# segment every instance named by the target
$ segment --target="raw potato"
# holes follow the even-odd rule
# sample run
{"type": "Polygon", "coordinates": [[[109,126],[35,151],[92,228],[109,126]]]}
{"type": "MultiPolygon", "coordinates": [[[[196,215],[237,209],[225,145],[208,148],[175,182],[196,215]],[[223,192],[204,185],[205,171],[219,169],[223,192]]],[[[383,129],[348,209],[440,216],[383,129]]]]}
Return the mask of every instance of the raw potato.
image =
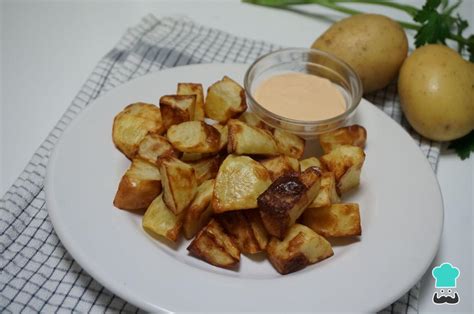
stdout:
{"type": "Polygon", "coordinates": [[[201,121],[188,121],[170,127],[167,133],[168,139],[173,146],[179,151],[189,153],[217,153],[220,148],[220,143],[221,135],[214,127],[201,121]]]}
{"type": "Polygon", "coordinates": [[[243,88],[236,82],[226,76],[222,80],[215,83],[208,88],[208,90],[204,108],[206,116],[219,122],[224,123],[233,118],[246,111],[247,108],[245,92],[243,88]]]}
{"type": "Polygon", "coordinates": [[[364,93],[369,93],[387,86],[391,81],[395,79],[400,68],[407,55],[408,49],[408,42],[405,32],[399,24],[386,16],[374,14],[359,14],[346,18],[334,24],[323,34],[315,41],[311,47],[325,51],[333,54],[349,64],[357,73],[362,81],[364,93]]]}
{"type": "Polygon", "coordinates": [[[164,193],[163,194],[163,199],[168,208],[172,210],[175,214],[179,214],[185,210],[189,205],[197,192],[197,182],[194,169],[189,165],[172,156],[165,156],[158,159],[159,168],[163,186],[164,193]]]}
{"type": "Polygon", "coordinates": [[[196,99],[196,95],[165,95],[160,98],[160,106],[163,122],[165,129],[169,129],[170,126],[181,123],[187,121],[192,120],[194,114],[196,99]]]}
{"type": "Polygon", "coordinates": [[[321,174],[318,169],[312,167],[301,173],[292,173],[279,178],[263,193],[258,198],[258,205],[264,226],[269,234],[282,240],[286,233],[316,196],[319,190],[321,174]]]}
{"type": "Polygon", "coordinates": [[[122,209],[140,213],[149,206],[152,201],[161,193],[162,189],[160,173],[157,166],[146,161],[137,158],[132,160],[131,166],[124,175],[121,180],[113,202],[115,207],[122,209]]]}
{"type": "Polygon", "coordinates": [[[280,153],[275,140],[269,131],[255,127],[250,126],[241,121],[232,119],[228,123],[228,142],[227,149],[228,153],[232,153],[241,155],[246,154],[265,155],[274,156],[280,153]]]}
{"type": "Polygon", "coordinates": [[[298,160],[294,158],[282,155],[280,156],[274,157],[260,161],[261,164],[268,170],[273,181],[280,177],[280,176],[294,172],[300,172],[300,166],[298,160]]]}
{"type": "Polygon", "coordinates": [[[208,224],[208,225],[201,230],[196,237],[187,248],[190,253],[203,260],[215,266],[226,268],[232,268],[238,264],[240,260],[240,251],[231,237],[225,233],[222,226],[213,218],[208,224]]]}
{"type": "Polygon", "coordinates": [[[213,192],[215,179],[205,181],[198,187],[196,196],[191,203],[185,213],[183,225],[183,229],[184,235],[186,239],[190,239],[209,222],[213,213],[213,210],[210,204],[213,192]]]}
{"type": "Polygon", "coordinates": [[[457,52],[443,45],[428,45],[417,49],[407,59],[401,68],[398,84],[398,90],[403,111],[410,124],[417,132],[430,139],[440,141],[446,141],[456,139],[465,135],[474,129],[474,64],[464,60],[457,52]]]}
{"type": "Polygon", "coordinates": [[[357,236],[361,236],[361,231],[359,207],[358,204],[352,204],[334,204],[330,206],[321,208],[308,208],[303,215],[302,223],[312,229],[317,233],[325,237],[336,237],[357,236]]]}
{"type": "Polygon", "coordinates": [[[177,90],[177,95],[196,95],[196,100],[194,110],[194,115],[192,118],[192,120],[204,121],[205,116],[204,111],[204,102],[203,89],[202,84],[192,83],[178,83],[177,90]]]}
{"type": "Polygon", "coordinates": [[[364,148],[366,143],[367,135],[365,128],[359,125],[353,125],[345,127],[339,128],[330,132],[324,133],[319,136],[319,143],[325,154],[329,152],[335,148],[342,145],[350,145],[359,147],[364,148]]]}
{"type": "Polygon", "coordinates": [[[171,241],[176,242],[179,236],[182,224],[182,215],[176,215],[167,207],[163,201],[162,195],[159,195],[150,205],[147,210],[142,220],[142,226],[144,230],[154,238],[160,238],[160,236],[164,237],[171,241]]]}
{"type": "Polygon", "coordinates": [[[147,134],[144,139],[140,142],[138,150],[137,157],[144,159],[151,163],[156,163],[159,157],[166,155],[177,156],[177,152],[173,148],[172,146],[165,137],[155,134],[147,134]]]}
{"type": "Polygon", "coordinates": [[[249,157],[243,156],[229,155],[222,163],[217,175],[212,202],[212,207],[216,213],[220,213],[233,210],[240,210],[257,208],[257,197],[266,190],[271,183],[271,179],[269,173],[261,164],[249,157]]]}
{"type": "Polygon", "coordinates": [[[137,152],[140,143],[148,133],[162,134],[164,130],[160,109],[153,104],[141,103],[135,103],[125,107],[114,119],[112,134],[113,142],[118,149],[130,159],[134,158],[137,152]]]}
{"type": "Polygon", "coordinates": [[[273,135],[277,143],[278,148],[281,153],[288,156],[298,159],[302,157],[304,153],[305,141],[304,139],[298,136],[276,128],[273,132],[273,135]]]}
{"type": "Polygon", "coordinates": [[[343,145],[336,148],[327,154],[323,155],[320,159],[322,163],[329,171],[334,173],[337,185],[336,185],[338,193],[341,194],[349,190],[358,186],[360,182],[361,169],[365,159],[365,152],[359,147],[347,145],[343,145]]]}
{"type": "Polygon", "coordinates": [[[299,224],[294,224],[290,229],[283,240],[281,241],[276,238],[272,238],[267,247],[267,254],[270,261],[277,271],[283,275],[300,270],[308,265],[318,262],[332,256],[334,254],[329,242],[309,228],[299,224]]]}

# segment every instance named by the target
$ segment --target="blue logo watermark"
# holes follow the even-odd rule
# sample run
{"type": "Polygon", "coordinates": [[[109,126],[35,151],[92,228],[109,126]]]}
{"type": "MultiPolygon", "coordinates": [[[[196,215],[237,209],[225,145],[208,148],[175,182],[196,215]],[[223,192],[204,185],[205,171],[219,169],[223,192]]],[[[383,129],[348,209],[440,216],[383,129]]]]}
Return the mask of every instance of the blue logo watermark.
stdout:
{"type": "Polygon", "coordinates": [[[449,263],[444,263],[432,269],[432,275],[435,280],[435,286],[436,290],[433,295],[433,302],[438,305],[446,304],[450,305],[454,305],[459,303],[460,299],[459,295],[456,289],[457,285],[457,280],[460,275],[460,270],[456,267],[449,263]]]}

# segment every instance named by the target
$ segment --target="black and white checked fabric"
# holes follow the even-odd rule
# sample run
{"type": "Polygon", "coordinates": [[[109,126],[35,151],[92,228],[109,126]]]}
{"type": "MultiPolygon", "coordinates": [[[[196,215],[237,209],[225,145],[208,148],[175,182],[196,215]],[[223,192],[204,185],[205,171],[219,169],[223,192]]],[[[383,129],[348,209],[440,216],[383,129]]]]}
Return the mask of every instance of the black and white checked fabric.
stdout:
{"type": "MultiPolygon", "coordinates": [[[[88,275],[72,258],[61,244],[53,229],[47,213],[43,188],[47,162],[51,151],[66,127],[93,100],[107,91],[129,80],[161,69],[196,63],[249,63],[259,56],[280,47],[265,42],[236,37],[225,32],[196,24],[185,18],[157,18],[149,14],[136,26],[127,31],[116,46],[100,61],[60,120],[36,152],[22,173],[0,201],[0,312],[14,313],[21,312],[102,312],[106,311],[135,312],[139,310],[113,294],[88,275]]],[[[367,98],[409,130],[435,170],[441,145],[424,139],[409,128],[401,113],[395,86],[393,85],[367,98]]],[[[419,283],[408,294],[383,311],[399,313],[418,312],[419,283]]]]}

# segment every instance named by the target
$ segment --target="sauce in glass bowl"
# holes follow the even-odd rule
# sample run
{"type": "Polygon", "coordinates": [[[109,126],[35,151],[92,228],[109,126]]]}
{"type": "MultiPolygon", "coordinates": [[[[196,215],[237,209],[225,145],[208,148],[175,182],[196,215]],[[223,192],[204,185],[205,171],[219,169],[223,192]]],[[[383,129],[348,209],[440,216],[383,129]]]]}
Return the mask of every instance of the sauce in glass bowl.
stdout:
{"type": "Polygon", "coordinates": [[[268,110],[278,115],[292,119],[304,121],[313,121],[329,119],[339,115],[346,111],[346,107],[345,98],[335,85],[330,80],[318,76],[304,73],[292,72],[275,75],[261,82],[256,88],[254,96],[256,101],[268,110]]]}

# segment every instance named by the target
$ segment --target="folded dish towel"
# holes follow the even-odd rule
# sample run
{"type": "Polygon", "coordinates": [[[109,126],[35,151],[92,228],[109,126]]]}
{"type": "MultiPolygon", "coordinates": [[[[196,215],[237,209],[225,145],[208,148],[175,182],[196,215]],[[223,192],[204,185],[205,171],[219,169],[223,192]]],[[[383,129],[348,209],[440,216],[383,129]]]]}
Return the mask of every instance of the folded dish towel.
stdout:
{"type": "MultiPolygon", "coordinates": [[[[257,57],[280,47],[266,42],[237,37],[222,31],[199,25],[185,18],[157,18],[149,14],[140,23],[126,32],[116,46],[100,61],[63,116],[36,152],[22,173],[0,201],[0,267],[0,312],[16,313],[21,311],[44,312],[62,311],[93,312],[116,311],[135,312],[139,309],[114,295],[92,278],[75,262],[62,245],[55,233],[48,217],[43,186],[47,162],[51,151],[66,127],[92,101],[109,90],[134,78],[166,68],[195,63],[250,63],[257,57]]],[[[424,139],[409,128],[401,113],[395,84],[367,98],[404,127],[412,135],[435,170],[440,150],[439,144],[424,139]]],[[[404,312],[417,312],[419,288],[419,283],[403,297],[383,311],[399,313],[404,312]]]]}

